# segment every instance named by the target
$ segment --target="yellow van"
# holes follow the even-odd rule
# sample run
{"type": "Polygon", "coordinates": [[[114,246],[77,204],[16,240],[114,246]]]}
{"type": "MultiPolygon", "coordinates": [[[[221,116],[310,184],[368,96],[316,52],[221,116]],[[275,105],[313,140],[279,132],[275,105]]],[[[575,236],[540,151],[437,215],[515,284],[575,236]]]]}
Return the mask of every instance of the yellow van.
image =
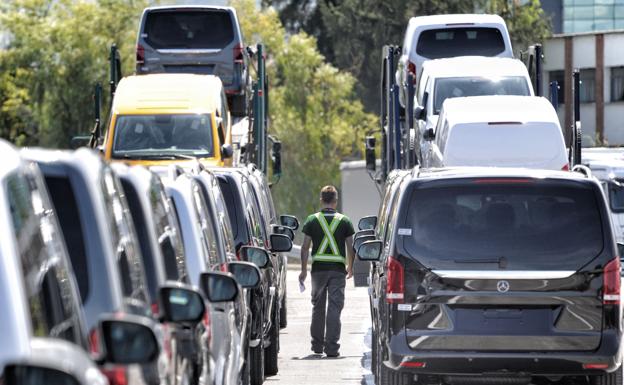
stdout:
{"type": "Polygon", "coordinates": [[[107,160],[122,161],[129,164],[139,164],[147,166],[186,162],[195,158],[208,166],[232,166],[231,121],[223,86],[219,78],[211,75],[181,74],[151,74],[125,77],[119,83],[113,100],[110,124],[104,140],[104,155],[107,160]]]}

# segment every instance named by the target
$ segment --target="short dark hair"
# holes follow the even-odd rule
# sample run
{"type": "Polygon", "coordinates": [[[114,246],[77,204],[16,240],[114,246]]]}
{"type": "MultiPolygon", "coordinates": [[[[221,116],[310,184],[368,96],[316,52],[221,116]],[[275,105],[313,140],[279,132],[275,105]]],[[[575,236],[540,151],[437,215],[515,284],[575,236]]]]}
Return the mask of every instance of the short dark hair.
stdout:
{"type": "Polygon", "coordinates": [[[320,198],[322,202],[326,204],[330,204],[335,202],[337,201],[338,193],[336,187],[335,187],[331,185],[327,185],[321,189],[320,198]]]}

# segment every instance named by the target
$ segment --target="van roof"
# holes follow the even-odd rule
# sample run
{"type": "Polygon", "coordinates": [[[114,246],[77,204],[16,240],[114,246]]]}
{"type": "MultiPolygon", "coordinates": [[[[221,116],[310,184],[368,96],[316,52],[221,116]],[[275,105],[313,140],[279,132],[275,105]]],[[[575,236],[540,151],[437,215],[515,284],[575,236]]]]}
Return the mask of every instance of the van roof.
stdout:
{"type": "Polygon", "coordinates": [[[412,170],[412,179],[421,179],[425,178],[434,180],[441,179],[470,178],[517,178],[544,179],[546,178],[579,181],[592,180],[584,175],[577,172],[519,168],[483,167],[451,167],[423,169],[417,166],[412,170]]]}
{"type": "Polygon", "coordinates": [[[146,75],[136,75],[125,77],[120,81],[115,94],[112,110],[118,114],[168,113],[210,112],[220,107],[220,101],[222,86],[221,80],[217,77],[212,75],[182,74],[150,74],[146,75]]]}
{"type": "Polygon", "coordinates": [[[490,77],[513,76],[528,76],[528,72],[526,67],[523,62],[517,59],[497,57],[463,56],[459,57],[429,60],[423,64],[423,72],[433,77],[490,77]]]}
{"type": "Polygon", "coordinates": [[[208,9],[223,10],[232,12],[236,12],[234,8],[229,6],[209,5],[198,5],[187,4],[183,5],[168,5],[148,7],[144,9],[144,12],[155,10],[165,10],[188,9],[205,9],[210,10],[208,9]]]}
{"type": "Polygon", "coordinates": [[[547,122],[559,125],[559,119],[553,107],[549,101],[543,97],[525,96],[496,95],[494,96],[479,96],[450,98],[445,100],[443,104],[441,116],[443,115],[450,125],[475,123],[494,122],[520,122],[524,123],[537,122],[547,122]]]}
{"type": "Polygon", "coordinates": [[[506,25],[501,16],[490,14],[448,14],[446,15],[436,15],[412,17],[409,21],[408,28],[417,28],[423,26],[437,26],[435,25],[445,26],[449,24],[465,24],[469,25],[488,24],[499,24],[506,25]]]}

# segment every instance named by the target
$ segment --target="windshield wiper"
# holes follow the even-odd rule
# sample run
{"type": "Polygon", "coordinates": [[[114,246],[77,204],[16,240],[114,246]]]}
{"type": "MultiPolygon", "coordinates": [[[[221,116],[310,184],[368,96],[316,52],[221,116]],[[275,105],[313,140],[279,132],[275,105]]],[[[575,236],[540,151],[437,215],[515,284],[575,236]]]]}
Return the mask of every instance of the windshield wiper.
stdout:
{"type": "Polygon", "coordinates": [[[182,154],[128,154],[124,154],[121,156],[125,159],[136,159],[157,160],[176,159],[193,160],[198,158],[192,155],[182,154]]]}
{"type": "Polygon", "coordinates": [[[498,264],[499,268],[503,269],[507,267],[508,261],[506,257],[502,257],[498,258],[493,258],[469,259],[453,260],[454,263],[461,264],[498,264]]]}

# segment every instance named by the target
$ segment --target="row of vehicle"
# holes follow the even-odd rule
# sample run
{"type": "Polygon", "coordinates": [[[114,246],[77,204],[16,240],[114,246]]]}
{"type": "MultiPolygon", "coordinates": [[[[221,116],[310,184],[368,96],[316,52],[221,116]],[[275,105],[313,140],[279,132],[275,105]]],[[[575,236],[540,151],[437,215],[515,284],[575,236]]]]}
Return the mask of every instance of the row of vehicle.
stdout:
{"type": "Polygon", "coordinates": [[[37,149],[17,150],[2,142],[2,219],[6,237],[2,250],[3,298],[7,328],[0,353],[0,369],[8,383],[34,384],[50,371],[58,374],[60,382],[44,382],[64,384],[261,384],[266,375],[276,374],[280,327],[286,327],[285,256],[280,253],[291,249],[293,232],[299,225],[295,217],[285,216],[277,219],[265,176],[253,167],[208,170],[197,161],[192,167],[164,166],[150,170],[140,166],[107,163],[93,150],[60,151],[37,149]]]}

